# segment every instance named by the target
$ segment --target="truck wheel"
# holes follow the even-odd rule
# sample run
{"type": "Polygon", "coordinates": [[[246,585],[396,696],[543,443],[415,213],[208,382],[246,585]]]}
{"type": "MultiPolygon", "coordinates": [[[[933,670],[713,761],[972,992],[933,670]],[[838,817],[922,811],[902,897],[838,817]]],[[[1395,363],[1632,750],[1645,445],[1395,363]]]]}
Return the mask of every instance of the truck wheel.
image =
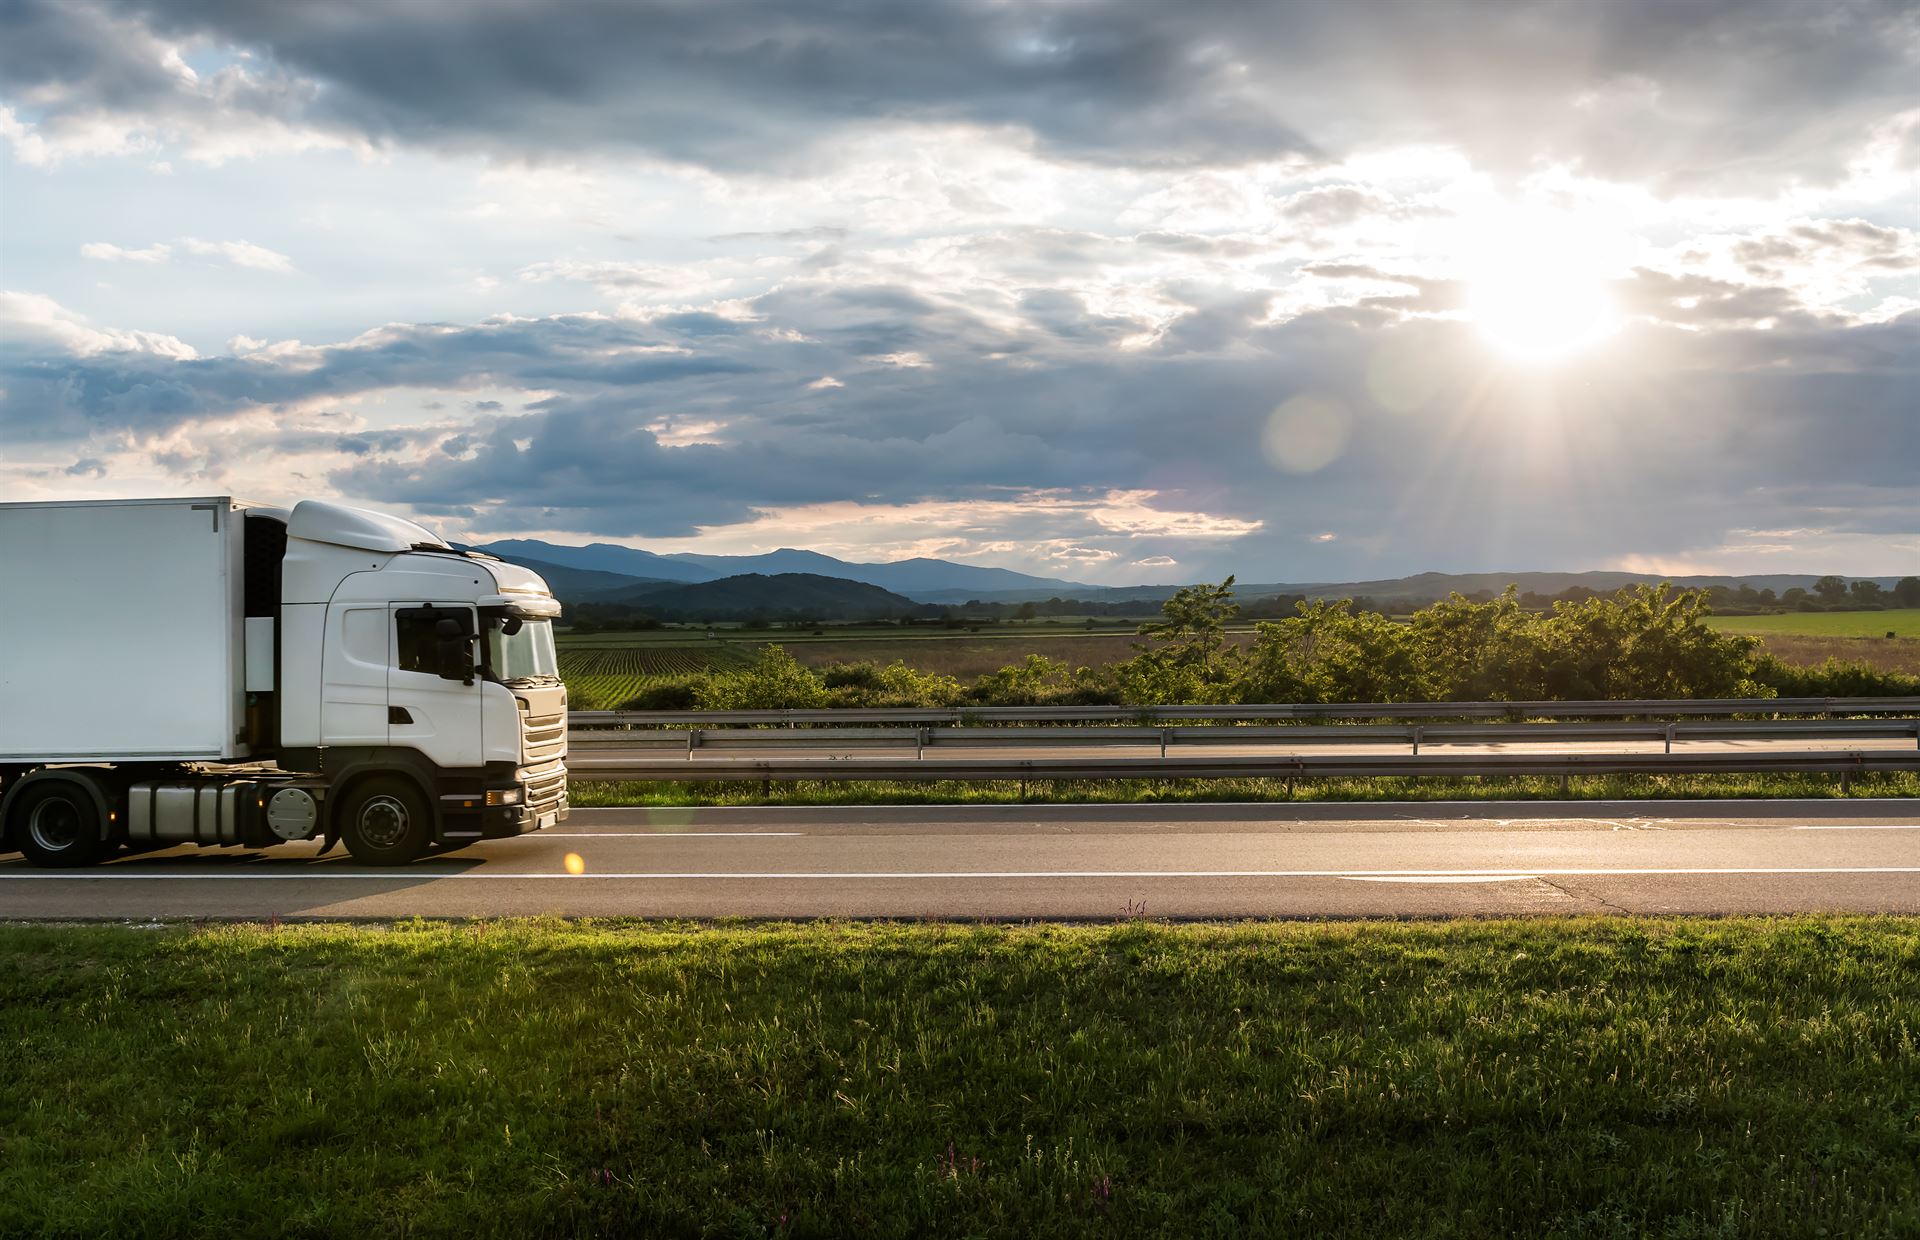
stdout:
{"type": "Polygon", "coordinates": [[[22,790],[10,810],[10,834],[16,846],[31,863],[42,868],[72,868],[93,865],[107,854],[109,846],[101,837],[103,825],[95,802],[84,786],[61,780],[49,780],[22,790]]]}
{"type": "Polygon", "coordinates": [[[341,835],[353,857],[365,865],[406,865],[420,857],[431,843],[432,829],[429,806],[416,787],[409,781],[391,776],[367,780],[355,787],[338,810],[341,815],[341,835]]]}

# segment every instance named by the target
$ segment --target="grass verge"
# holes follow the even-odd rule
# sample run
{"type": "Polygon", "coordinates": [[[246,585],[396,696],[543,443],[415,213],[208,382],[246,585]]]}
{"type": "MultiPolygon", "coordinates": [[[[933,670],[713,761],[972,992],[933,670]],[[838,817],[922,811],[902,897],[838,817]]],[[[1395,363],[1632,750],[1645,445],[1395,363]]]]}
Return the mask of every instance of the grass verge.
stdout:
{"type": "Polygon", "coordinates": [[[360,926],[0,929],[0,1234],[21,1235],[1180,1235],[1862,1235],[1920,1228],[1920,923],[1895,919],[1801,918],[1776,920],[1063,927],[486,923],[360,926]]]}
{"type": "Polygon", "coordinates": [[[671,782],[576,781],[569,786],[574,807],[809,805],[1251,802],[1354,802],[1472,800],[1572,800],[1920,797],[1920,774],[1892,772],[1841,777],[1815,774],[1777,774],[1746,776],[1573,776],[1563,782],[1559,777],[1400,777],[1130,781],[1117,780],[945,781],[921,782],[821,781],[763,784],[751,781],[671,782]]]}

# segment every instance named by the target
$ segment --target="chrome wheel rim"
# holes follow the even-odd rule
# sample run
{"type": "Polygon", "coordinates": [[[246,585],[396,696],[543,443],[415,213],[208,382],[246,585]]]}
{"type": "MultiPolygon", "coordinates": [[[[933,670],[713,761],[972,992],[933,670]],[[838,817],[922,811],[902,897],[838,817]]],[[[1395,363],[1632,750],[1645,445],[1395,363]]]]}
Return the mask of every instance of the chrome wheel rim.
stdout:
{"type": "Polygon", "coordinates": [[[407,808],[398,798],[382,793],[370,799],[362,807],[358,816],[358,826],[363,841],[377,848],[392,848],[406,836],[410,820],[407,808]]]}
{"type": "Polygon", "coordinates": [[[38,847],[49,852],[65,851],[77,844],[82,836],[82,816],[79,810],[71,801],[60,796],[42,802],[34,807],[29,817],[29,833],[38,847]]]}

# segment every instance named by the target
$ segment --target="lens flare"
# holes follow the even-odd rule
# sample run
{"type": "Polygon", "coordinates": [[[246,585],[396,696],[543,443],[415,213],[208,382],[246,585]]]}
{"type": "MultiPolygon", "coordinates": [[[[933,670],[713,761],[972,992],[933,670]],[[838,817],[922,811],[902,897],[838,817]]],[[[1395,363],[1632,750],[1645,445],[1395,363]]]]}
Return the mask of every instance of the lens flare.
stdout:
{"type": "Polygon", "coordinates": [[[565,857],[563,863],[565,869],[568,874],[575,876],[583,875],[585,871],[585,861],[578,853],[568,853],[565,857]]]}

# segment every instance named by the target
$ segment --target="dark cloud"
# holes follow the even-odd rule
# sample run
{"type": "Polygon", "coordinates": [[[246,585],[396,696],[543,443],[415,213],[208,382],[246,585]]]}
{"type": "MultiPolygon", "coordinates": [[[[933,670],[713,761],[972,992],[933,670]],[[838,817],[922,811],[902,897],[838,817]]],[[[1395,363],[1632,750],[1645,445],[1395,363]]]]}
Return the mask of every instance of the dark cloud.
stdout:
{"type": "MultiPolygon", "coordinates": [[[[1380,0],[1365,4],[1132,3],[982,5],[963,0],[847,0],[802,6],[705,0],[653,3],[588,0],[558,13],[544,0],[469,0],[456,4],[337,0],[322,4],[260,4],[250,0],[123,0],[103,11],[66,0],[6,0],[0,9],[0,89],[16,97],[57,87],[45,110],[56,124],[106,110],[193,121],[249,115],[373,141],[480,150],[513,157],[633,149],[721,169],[775,171],[817,170],[849,126],[957,122],[1030,132],[1045,151],[1074,160],[1170,167],[1224,165],[1289,156],[1337,156],[1365,144],[1441,141],[1458,145],[1484,164],[1523,167],[1539,157],[1576,160],[1597,171],[1699,187],[1791,174],[1834,177],[1877,121],[1912,105],[1916,41],[1913,8],[1902,0],[1606,0],[1380,0]],[[150,35],[247,49],[255,59],[216,89],[190,87],[157,66],[150,35]]],[[[1339,218],[1340,202],[1300,202],[1305,216],[1339,218]]]]}
{"type": "MultiPolygon", "coordinates": [[[[1920,315],[1866,326],[1808,312],[1782,290],[1643,270],[1618,291],[1637,321],[1604,351],[1545,373],[1500,368],[1464,323],[1375,304],[1270,321],[1267,292],[1168,285],[1187,308],[1155,335],[1144,322],[1093,313],[1070,291],[1036,289],[988,314],[906,285],[790,284],[743,305],[740,317],[680,313],[649,320],[594,315],[389,327],[344,344],[283,355],[173,360],[134,352],[0,357],[0,442],[181,430],[154,460],[184,474],[224,470],[241,490],[262,451],[336,453],[326,484],[347,496],[455,516],[477,533],[542,529],[616,538],[682,537],[793,506],[854,500],[882,505],[1146,491],[1164,515],[1099,531],[1053,526],[1063,549],[1115,550],[1131,562],[1174,551],[1183,569],[1297,580],[1335,571],[1371,576],[1440,566],[1527,567],[1606,562],[1626,548],[1657,556],[1717,545],[1727,529],[1834,524],[1808,505],[1853,493],[1885,523],[1920,529],[1920,435],[1910,400],[1920,360],[1920,315]],[[386,390],[523,392],[455,424],[316,431],[310,405],[386,390]],[[1334,451],[1296,455],[1278,410],[1303,397],[1332,412],[1334,451]],[[1196,539],[1181,513],[1265,524],[1246,539],[1196,539]],[[287,410],[292,432],[261,432],[260,411],[287,410]],[[697,427],[704,442],[678,443],[651,428],[697,427]]],[[[1456,292],[1431,282],[1412,293],[1427,314],[1456,292]]]]}

